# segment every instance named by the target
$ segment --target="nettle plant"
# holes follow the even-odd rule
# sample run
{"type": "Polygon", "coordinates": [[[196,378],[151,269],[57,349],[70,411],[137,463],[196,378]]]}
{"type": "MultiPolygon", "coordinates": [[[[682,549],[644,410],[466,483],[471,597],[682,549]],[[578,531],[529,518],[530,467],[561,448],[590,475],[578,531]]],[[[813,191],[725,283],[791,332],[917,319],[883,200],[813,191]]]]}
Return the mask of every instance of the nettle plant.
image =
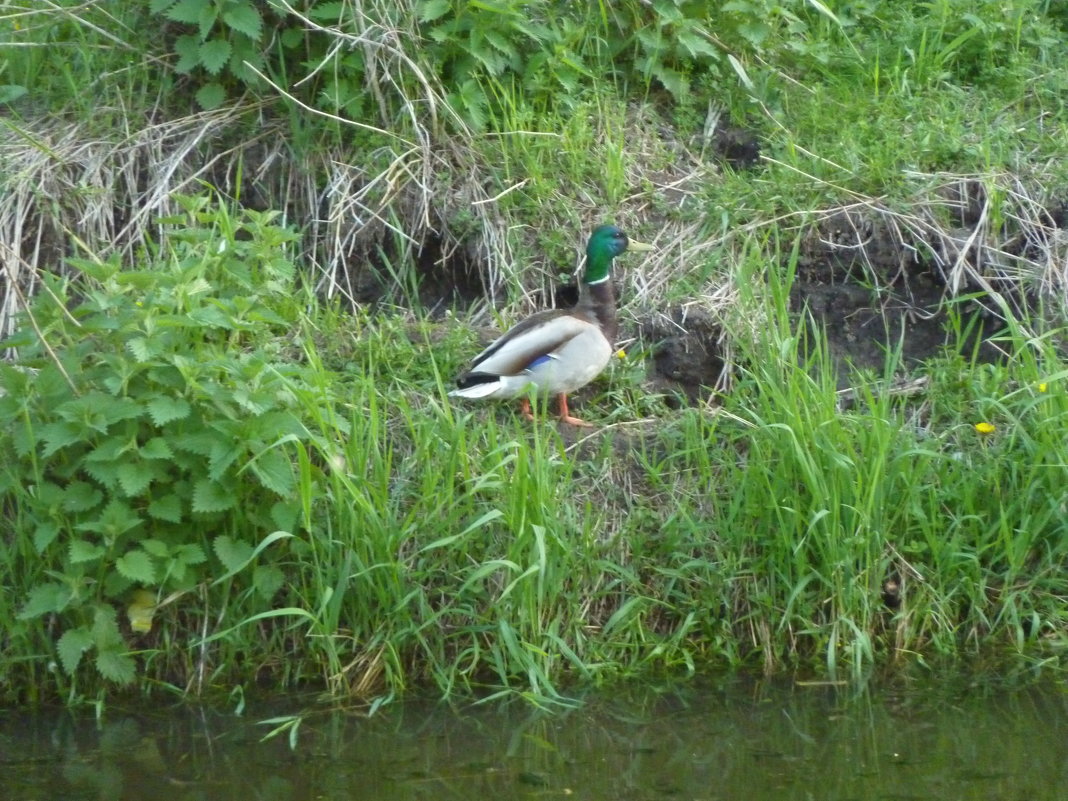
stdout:
{"type": "Polygon", "coordinates": [[[227,97],[225,85],[227,76],[243,85],[255,85],[258,80],[256,70],[264,69],[264,54],[263,50],[265,13],[274,15],[270,6],[251,0],[150,0],[149,9],[151,13],[184,26],[183,31],[173,39],[173,48],[178,57],[175,68],[179,74],[203,76],[195,98],[202,108],[212,109],[221,105],[227,97]]]}
{"type": "Polygon", "coordinates": [[[73,261],[86,278],[76,295],[70,280],[48,275],[19,333],[3,344],[18,351],[17,362],[0,366],[0,429],[6,432],[0,493],[18,513],[17,544],[36,553],[43,570],[19,613],[21,621],[48,618],[66,627],[56,646],[63,669],[73,675],[86,651],[95,652],[95,666],[106,679],[128,683],[136,674],[116,613],[132,595],[149,592],[156,598],[186,592],[246,568],[251,590],[268,600],[285,581],[279,566],[258,563],[254,546],[272,531],[294,531],[302,508],[296,497],[295,444],[313,436],[304,419],[326,419],[315,407],[322,395],[311,369],[289,353],[291,332],[302,313],[294,297],[294,268],[286,249],[296,235],[272,223],[273,214],[247,211],[234,220],[202,198],[180,198],[186,214],[162,222],[171,225],[159,254],[145,270],[122,270],[116,261],[73,261]]]}

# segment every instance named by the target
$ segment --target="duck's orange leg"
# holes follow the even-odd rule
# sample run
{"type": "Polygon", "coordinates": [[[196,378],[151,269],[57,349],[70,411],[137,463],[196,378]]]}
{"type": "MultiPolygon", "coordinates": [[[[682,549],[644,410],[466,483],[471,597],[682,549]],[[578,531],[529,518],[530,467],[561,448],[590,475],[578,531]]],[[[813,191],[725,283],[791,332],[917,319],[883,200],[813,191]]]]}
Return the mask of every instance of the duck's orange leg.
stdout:
{"type": "Polygon", "coordinates": [[[531,411],[531,406],[529,398],[524,397],[519,400],[521,415],[528,420],[533,421],[535,419],[531,411]]]}
{"type": "Polygon", "coordinates": [[[590,423],[579,419],[570,415],[567,400],[567,395],[562,393],[558,396],[559,400],[559,416],[561,421],[572,425],[586,427],[595,427],[590,423]]]}

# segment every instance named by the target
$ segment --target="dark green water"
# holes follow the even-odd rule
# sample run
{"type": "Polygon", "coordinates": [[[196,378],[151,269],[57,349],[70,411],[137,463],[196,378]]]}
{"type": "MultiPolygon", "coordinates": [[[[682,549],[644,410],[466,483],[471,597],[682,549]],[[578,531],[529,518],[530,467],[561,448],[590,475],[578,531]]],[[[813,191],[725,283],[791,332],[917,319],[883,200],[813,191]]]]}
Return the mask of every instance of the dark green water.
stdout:
{"type": "Polygon", "coordinates": [[[0,715],[0,798],[4,801],[67,801],[81,799],[308,801],[315,799],[610,799],[883,800],[915,799],[1017,801],[1061,801],[1068,798],[1068,692],[1056,685],[1015,690],[961,684],[910,689],[781,686],[733,682],[720,688],[589,696],[581,708],[545,714],[519,704],[453,710],[419,703],[391,706],[370,718],[322,710],[305,716],[293,749],[286,735],[262,741],[270,727],[256,723],[279,712],[255,707],[242,717],[190,708],[127,712],[112,707],[100,721],[63,712],[28,715],[8,710],[0,715]]]}

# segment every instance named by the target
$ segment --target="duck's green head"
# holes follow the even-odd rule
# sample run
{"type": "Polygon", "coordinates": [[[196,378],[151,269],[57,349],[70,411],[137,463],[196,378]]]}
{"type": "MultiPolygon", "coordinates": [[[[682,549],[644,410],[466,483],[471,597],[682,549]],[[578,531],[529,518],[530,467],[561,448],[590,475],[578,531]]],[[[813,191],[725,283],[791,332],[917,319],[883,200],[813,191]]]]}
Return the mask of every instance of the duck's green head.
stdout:
{"type": "Polygon", "coordinates": [[[629,250],[640,251],[653,250],[653,246],[632,240],[620,229],[613,225],[602,225],[593,230],[586,248],[587,260],[584,281],[588,284],[598,284],[608,279],[612,261],[617,256],[629,250]]]}

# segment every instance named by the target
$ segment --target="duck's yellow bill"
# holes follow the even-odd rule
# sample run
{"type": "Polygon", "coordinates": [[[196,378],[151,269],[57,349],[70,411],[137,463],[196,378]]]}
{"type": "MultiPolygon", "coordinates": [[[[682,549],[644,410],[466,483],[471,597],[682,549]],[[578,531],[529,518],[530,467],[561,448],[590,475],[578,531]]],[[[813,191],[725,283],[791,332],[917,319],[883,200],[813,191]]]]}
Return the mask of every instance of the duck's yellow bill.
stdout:
{"type": "Polygon", "coordinates": [[[656,249],[653,245],[632,240],[628,240],[628,250],[633,251],[652,251],[656,249]]]}

